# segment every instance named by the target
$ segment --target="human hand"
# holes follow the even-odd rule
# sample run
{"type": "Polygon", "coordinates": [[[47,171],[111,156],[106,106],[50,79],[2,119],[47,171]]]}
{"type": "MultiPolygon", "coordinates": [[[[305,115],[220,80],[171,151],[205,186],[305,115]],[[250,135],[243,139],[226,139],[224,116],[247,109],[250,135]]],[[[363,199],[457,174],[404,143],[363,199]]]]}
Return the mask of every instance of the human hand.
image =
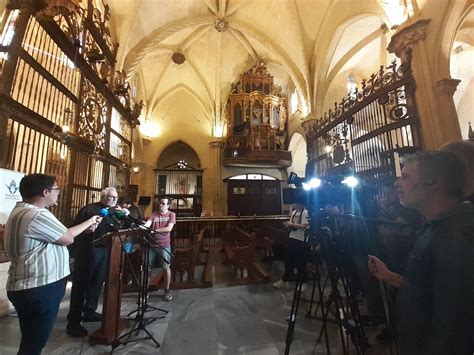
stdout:
{"type": "Polygon", "coordinates": [[[387,267],[384,262],[375,256],[369,254],[368,259],[368,267],[370,272],[378,279],[382,281],[388,281],[393,278],[392,274],[393,274],[387,267]]]}
{"type": "Polygon", "coordinates": [[[91,232],[95,231],[98,225],[102,220],[102,217],[98,215],[95,215],[89,218],[89,220],[90,225],[89,229],[91,232]]]}

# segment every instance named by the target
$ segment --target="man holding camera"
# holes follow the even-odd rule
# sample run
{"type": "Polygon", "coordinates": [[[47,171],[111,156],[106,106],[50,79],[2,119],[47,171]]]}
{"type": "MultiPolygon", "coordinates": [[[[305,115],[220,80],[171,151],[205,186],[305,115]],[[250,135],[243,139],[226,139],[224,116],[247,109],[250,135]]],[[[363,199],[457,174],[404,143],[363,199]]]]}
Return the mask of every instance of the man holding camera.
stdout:
{"type": "Polygon", "coordinates": [[[421,231],[410,255],[407,267],[403,275],[390,271],[383,262],[374,256],[369,256],[369,269],[378,279],[398,288],[397,301],[397,318],[400,354],[405,355],[427,355],[470,354],[474,349],[472,337],[474,326],[474,308],[472,304],[474,297],[474,212],[472,204],[463,204],[464,166],[453,154],[446,152],[419,152],[404,157],[402,175],[395,184],[397,188],[402,205],[416,209],[424,216],[427,222],[421,231]]]}
{"type": "MultiPolygon", "coordinates": [[[[284,224],[289,233],[289,237],[285,255],[284,256],[285,269],[282,277],[283,278],[273,284],[274,288],[280,288],[288,286],[288,281],[295,281],[294,268],[297,267],[297,273],[301,278],[304,283],[306,273],[305,266],[306,262],[305,257],[307,247],[304,240],[305,232],[309,225],[308,218],[308,212],[303,204],[295,203],[295,209],[292,213],[289,221],[284,224]]],[[[305,287],[302,287],[302,291],[304,292],[305,287]]]]}

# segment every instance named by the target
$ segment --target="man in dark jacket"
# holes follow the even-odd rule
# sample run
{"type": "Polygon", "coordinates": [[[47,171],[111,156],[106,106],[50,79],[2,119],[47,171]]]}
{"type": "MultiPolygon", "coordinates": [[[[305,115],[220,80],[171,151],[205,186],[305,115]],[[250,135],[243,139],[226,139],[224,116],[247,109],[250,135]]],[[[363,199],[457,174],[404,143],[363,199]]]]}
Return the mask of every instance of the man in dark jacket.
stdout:
{"type": "Polygon", "coordinates": [[[81,321],[90,322],[97,322],[101,321],[101,315],[96,312],[100,295],[105,278],[108,265],[107,249],[104,242],[95,242],[106,234],[119,229],[121,223],[114,215],[113,210],[122,208],[116,205],[118,197],[116,189],[112,187],[107,187],[100,192],[100,202],[88,204],[80,210],[75,220],[75,224],[80,223],[93,215],[103,215],[102,211],[106,208],[107,214],[94,232],[86,231],[76,238],[74,245],[74,269],[69,312],[67,317],[68,323],[66,330],[67,334],[73,337],[83,337],[87,335],[87,330],[81,325],[81,321]]]}
{"type": "Polygon", "coordinates": [[[369,269],[378,279],[398,288],[397,301],[397,314],[400,355],[467,355],[473,352],[474,308],[472,302],[474,298],[474,212],[472,204],[463,204],[464,166],[451,152],[419,152],[403,158],[404,165],[401,178],[395,183],[402,205],[417,209],[425,218],[427,222],[422,229],[410,255],[407,267],[403,275],[390,271],[383,262],[374,256],[369,256],[369,269]]]}

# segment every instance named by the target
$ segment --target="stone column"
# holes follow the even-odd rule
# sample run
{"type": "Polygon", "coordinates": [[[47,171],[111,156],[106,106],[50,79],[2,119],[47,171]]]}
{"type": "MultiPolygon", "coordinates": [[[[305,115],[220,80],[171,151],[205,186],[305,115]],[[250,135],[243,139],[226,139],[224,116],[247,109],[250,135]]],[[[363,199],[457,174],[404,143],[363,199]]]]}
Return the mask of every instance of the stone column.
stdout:
{"type": "Polygon", "coordinates": [[[406,63],[411,58],[411,66],[416,85],[415,98],[419,116],[422,145],[423,149],[436,149],[444,143],[454,139],[460,139],[461,135],[453,95],[459,81],[454,79],[439,79],[434,76],[431,57],[436,50],[427,48],[426,36],[430,19],[421,19],[413,23],[403,26],[393,35],[387,49],[390,53],[394,53],[400,58],[402,63],[406,63]]]}
{"type": "Polygon", "coordinates": [[[213,190],[212,197],[213,195],[213,214],[217,216],[225,215],[224,214],[226,208],[225,205],[222,178],[221,169],[222,165],[222,151],[225,145],[224,139],[217,138],[209,143],[212,151],[213,157],[213,171],[214,171],[212,184],[213,190]]]}

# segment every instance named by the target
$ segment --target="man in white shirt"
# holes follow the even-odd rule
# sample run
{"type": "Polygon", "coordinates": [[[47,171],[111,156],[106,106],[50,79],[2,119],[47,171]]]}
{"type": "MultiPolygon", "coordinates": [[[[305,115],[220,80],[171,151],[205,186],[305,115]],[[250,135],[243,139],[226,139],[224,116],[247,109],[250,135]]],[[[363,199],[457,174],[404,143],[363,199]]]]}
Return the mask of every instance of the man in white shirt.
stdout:
{"type": "Polygon", "coordinates": [[[10,215],[5,226],[5,248],[8,256],[11,260],[6,288],[8,297],[17,311],[22,337],[18,354],[26,354],[31,355],[40,354],[48,339],[57,316],[60,302],[65,292],[66,278],[69,274],[69,254],[66,246],[72,244],[75,236],[87,229],[94,229],[101,220],[100,216],[93,216],[82,223],[68,229],[46,208],[56,204],[60,190],[54,177],[42,174],[30,174],[21,180],[19,189],[23,200],[17,203],[10,215]]]}

